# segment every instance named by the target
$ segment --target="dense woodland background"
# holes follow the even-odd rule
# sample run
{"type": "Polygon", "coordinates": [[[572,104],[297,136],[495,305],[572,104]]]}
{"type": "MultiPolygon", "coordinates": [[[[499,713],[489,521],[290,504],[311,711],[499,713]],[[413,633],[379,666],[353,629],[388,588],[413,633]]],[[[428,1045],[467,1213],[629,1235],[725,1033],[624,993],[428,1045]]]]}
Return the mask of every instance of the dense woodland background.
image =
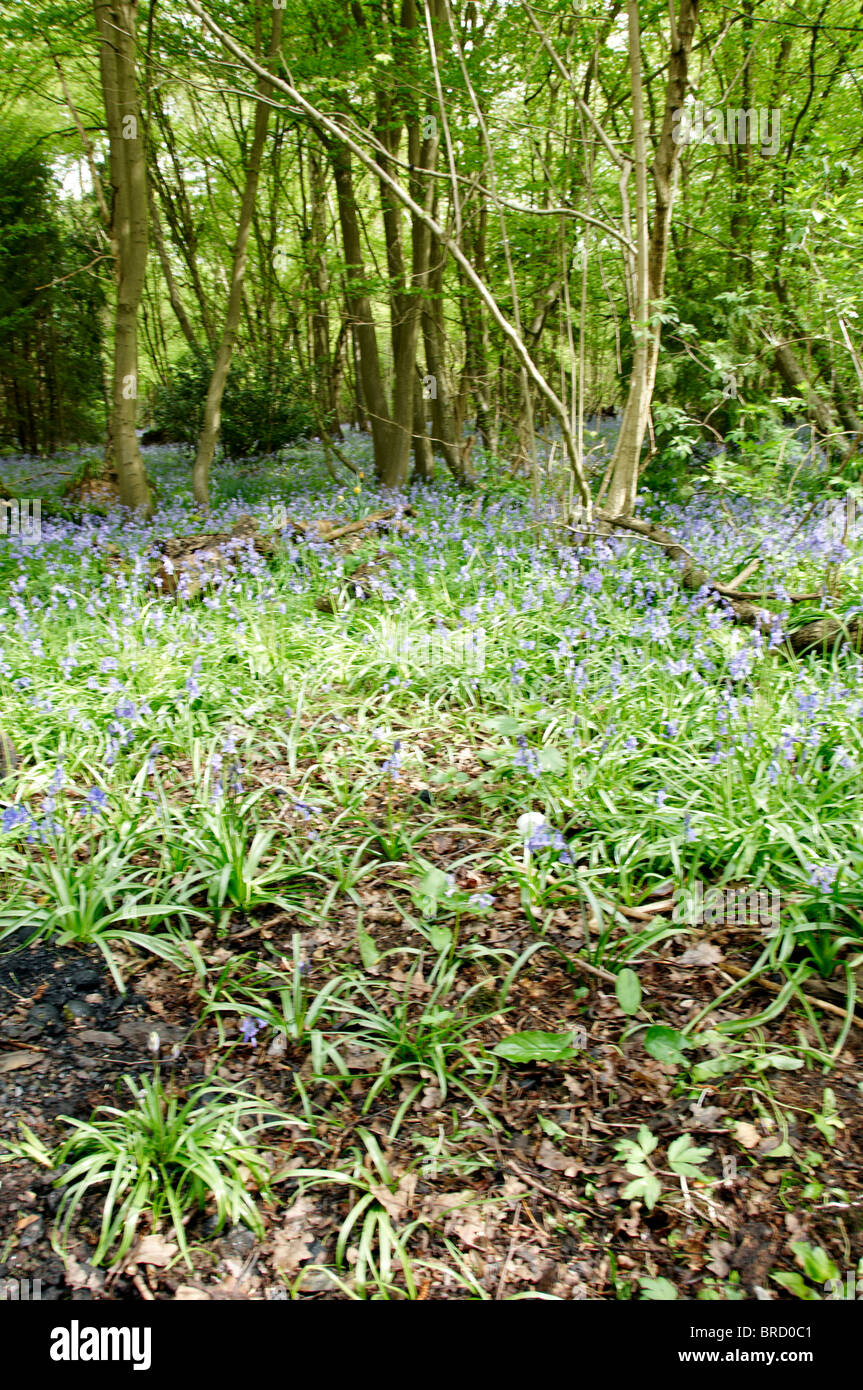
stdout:
{"type": "MultiPolygon", "coordinates": [[[[631,511],[633,458],[670,471],[723,448],[723,466],[754,474],[779,456],[782,422],[809,421],[835,457],[860,430],[860,56],[863,21],[854,3],[683,5],[672,32],[666,5],[529,5],[464,3],[236,4],[204,21],[194,3],[28,4],[7,8],[0,21],[0,256],[0,441],[33,454],[106,437],[123,377],[136,375],[133,423],[201,448],[197,488],[203,500],[216,430],[201,435],[207,389],[224,390],[220,442],[231,457],[270,452],[305,433],[338,441],[346,423],[373,430],[377,476],[392,487],[432,473],[434,457],[468,483],[473,440],[506,453],[508,470],[534,467],[538,449],[571,425],[573,468],[591,458],[584,420],[631,405],[610,497],[613,511],[631,511]],[[726,142],[674,142],[674,111],[719,113],[726,142]],[[116,284],[137,343],[111,312],[116,284]],[[127,368],[112,385],[117,332],[127,368]],[[409,194],[439,230],[404,205],[409,194]]],[[[136,447],[118,424],[114,450],[126,501],[146,502],[136,447]]]]}

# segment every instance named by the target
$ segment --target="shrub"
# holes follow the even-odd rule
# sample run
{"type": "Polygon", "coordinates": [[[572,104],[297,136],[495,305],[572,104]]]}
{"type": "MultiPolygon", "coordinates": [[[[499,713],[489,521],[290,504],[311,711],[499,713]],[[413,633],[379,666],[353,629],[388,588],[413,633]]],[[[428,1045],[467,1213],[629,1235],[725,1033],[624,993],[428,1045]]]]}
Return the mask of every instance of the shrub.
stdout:
{"type": "MultiPolygon", "coordinates": [[[[237,355],[231,367],[222,402],[220,439],[226,455],[232,458],[271,453],[283,446],[315,431],[315,418],[310,406],[310,393],[288,357],[275,358],[272,363],[256,357],[237,355]]],[[[154,387],[152,402],[153,424],[169,441],[195,445],[199,436],[212,366],[208,358],[188,352],[174,364],[169,380],[154,387]]]]}

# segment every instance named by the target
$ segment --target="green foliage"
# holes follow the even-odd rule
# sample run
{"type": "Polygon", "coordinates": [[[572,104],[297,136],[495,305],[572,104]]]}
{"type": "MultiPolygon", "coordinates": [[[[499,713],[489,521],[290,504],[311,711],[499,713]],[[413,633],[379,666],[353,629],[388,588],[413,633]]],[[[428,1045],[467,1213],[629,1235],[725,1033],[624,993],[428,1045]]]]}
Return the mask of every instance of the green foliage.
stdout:
{"type": "Polygon", "coordinates": [[[102,364],[102,310],[106,299],[102,269],[94,267],[92,232],[84,225],[73,222],[58,198],[58,190],[44,156],[33,146],[24,145],[22,131],[8,125],[0,127],[0,447],[15,447],[27,453],[49,452],[69,443],[95,441],[104,427],[102,364]]]}
{"type": "Polygon", "coordinates": [[[568,1060],[577,1056],[577,1051],[573,1046],[573,1033],[554,1033],[539,1031],[526,1031],[510,1035],[498,1043],[492,1050],[494,1054],[510,1062],[520,1064],[528,1064],[540,1061],[557,1062],[568,1060]]]}
{"type": "Polygon", "coordinates": [[[165,1086],[158,1076],[122,1079],[132,1099],[128,1109],[101,1105],[88,1121],[62,1117],[73,1132],[51,1152],[26,1131],[21,1145],[8,1146],[5,1158],[27,1155],[58,1171],[56,1186],[62,1191],[57,1228],[66,1239],[71,1223],[91,1194],[104,1195],[98,1241],[90,1259],[96,1266],[109,1257],[120,1259],[130,1249],[145,1214],[155,1228],[166,1217],[185,1259],[191,1267],[184,1218],[213,1202],[218,1230],[228,1221],[245,1223],[260,1236],[264,1231],[251,1186],[266,1194],[272,1172],[260,1140],[267,1129],[300,1123],[236,1088],[211,1079],[191,1087],[184,1099],[165,1086]]]}
{"type": "MultiPolygon", "coordinates": [[[[308,388],[297,372],[293,359],[285,355],[271,360],[239,350],[234,355],[222,402],[220,440],[226,455],[233,459],[275,452],[286,445],[315,432],[315,417],[310,405],[308,388]]],[[[172,367],[167,381],[153,387],[151,409],[154,427],[163,431],[169,440],[194,446],[200,433],[204,405],[212,369],[209,359],[186,352],[172,367]]]]}

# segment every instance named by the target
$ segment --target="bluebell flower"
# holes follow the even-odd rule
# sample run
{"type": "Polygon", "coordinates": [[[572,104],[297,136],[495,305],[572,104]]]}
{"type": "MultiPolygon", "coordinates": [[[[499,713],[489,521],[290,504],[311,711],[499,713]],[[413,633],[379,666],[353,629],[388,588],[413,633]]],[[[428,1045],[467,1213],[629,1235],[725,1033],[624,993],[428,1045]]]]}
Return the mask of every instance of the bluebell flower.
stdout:
{"type": "Polygon", "coordinates": [[[731,657],[728,668],[729,676],[735,681],[745,678],[750,674],[752,666],[752,654],[749,649],[743,648],[731,657]]]}
{"type": "Polygon", "coordinates": [[[830,866],[819,866],[813,863],[806,865],[810,885],[826,893],[830,891],[836,879],[838,872],[837,868],[830,866]]]}
{"type": "MultiPolygon", "coordinates": [[[[85,805],[93,815],[99,814],[106,809],[108,802],[108,797],[104,790],[96,786],[92,786],[85,797],[85,805]]],[[[84,810],[83,814],[88,813],[84,810]]]]}
{"type": "Polygon", "coordinates": [[[523,768],[533,775],[539,775],[541,769],[538,756],[534,750],[528,748],[526,737],[518,734],[517,739],[518,746],[513,763],[514,768],[523,768]]]}
{"type": "Polygon", "coordinates": [[[399,780],[400,776],[401,760],[400,754],[401,744],[400,740],[397,740],[393,743],[391,756],[382,763],[382,771],[389,773],[393,781],[399,780]]]}
{"type": "Polygon", "coordinates": [[[3,832],[8,832],[21,826],[27,824],[30,819],[29,813],[24,807],[19,804],[13,804],[5,807],[2,818],[2,828],[3,832]]]}
{"type": "Polygon", "coordinates": [[[240,1027],[242,1038],[244,1043],[249,1044],[253,1047],[257,1046],[256,1039],[257,1035],[265,1026],[264,1022],[251,1016],[246,1016],[241,1021],[240,1027]]]}
{"type": "Polygon", "coordinates": [[[495,901],[493,895],[486,893],[472,894],[468,901],[470,906],[479,909],[490,909],[495,901]]]}

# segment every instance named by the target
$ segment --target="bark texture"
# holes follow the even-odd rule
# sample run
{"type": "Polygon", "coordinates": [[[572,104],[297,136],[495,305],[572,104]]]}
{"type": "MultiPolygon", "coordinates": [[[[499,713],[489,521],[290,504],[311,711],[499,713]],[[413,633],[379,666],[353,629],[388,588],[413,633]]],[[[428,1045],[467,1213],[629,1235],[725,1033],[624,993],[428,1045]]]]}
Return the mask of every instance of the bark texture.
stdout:
{"type": "Polygon", "coordinates": [[[109,136],[112,195],[111,236],[115,260],[116,296],[113,374],[109,441],[118,477],[120,503],[149,515],[152,509],[150,490],[136,435],[138,383],[138,312],[144,285],[148,251],[148,205],[146,163],[136,81],[136,26],[137,0],[94,0],[94,16],[99,39],[100,73],[109,136]]]}

